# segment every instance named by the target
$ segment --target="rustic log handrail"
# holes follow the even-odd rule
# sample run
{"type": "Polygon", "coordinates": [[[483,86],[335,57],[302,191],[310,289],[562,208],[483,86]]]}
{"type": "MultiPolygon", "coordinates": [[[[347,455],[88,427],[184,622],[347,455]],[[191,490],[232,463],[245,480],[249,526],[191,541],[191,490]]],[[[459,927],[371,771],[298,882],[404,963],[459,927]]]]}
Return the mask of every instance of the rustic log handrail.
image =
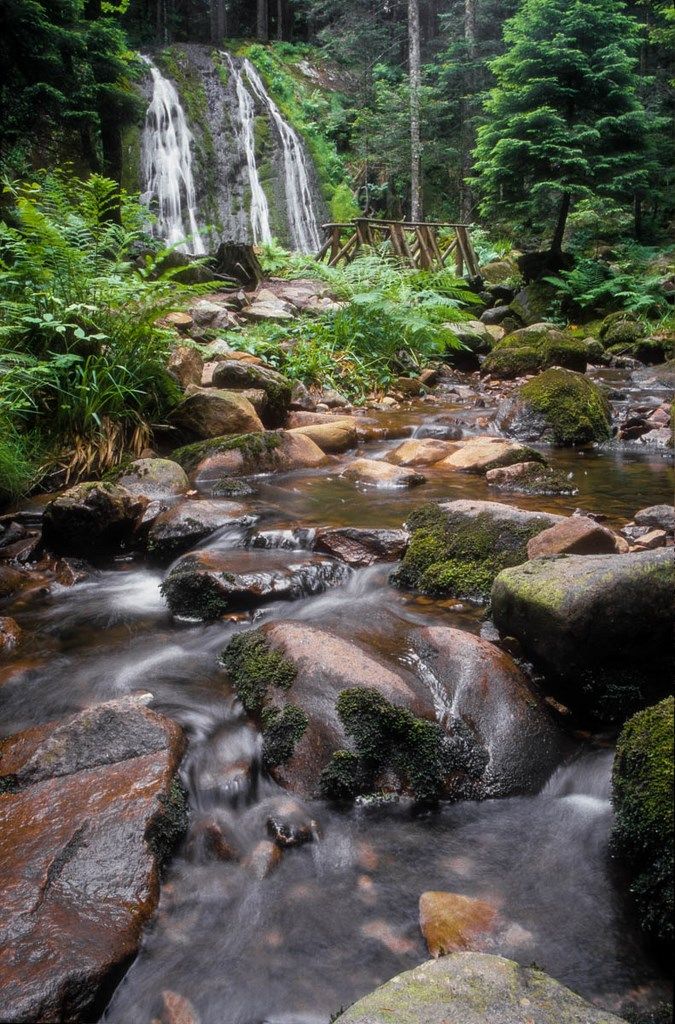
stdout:
{"type": "Polygon", "coordinates": [[[363,246],[375,246],[387,244],[398,259],[417,269],[439,269],[444,267],[449,256],[454,253],[455,272],[462,277],[465,267],[471,278],[479,275],[478,262],[472,243],[469,224],[448,222],[384,220],[362,217],[346,223],[330,222],[322,225],[326,238],[317,256],[319,262],[328,257],[328,266],[335,266],[341,261],[348,263],[352,261],[363,246]],[[447,229],[454,232],[454,236],[443,249],[439,236],[440,229],[447,229]],[[342,240],[348,231],[348,238],[342,240]]]}

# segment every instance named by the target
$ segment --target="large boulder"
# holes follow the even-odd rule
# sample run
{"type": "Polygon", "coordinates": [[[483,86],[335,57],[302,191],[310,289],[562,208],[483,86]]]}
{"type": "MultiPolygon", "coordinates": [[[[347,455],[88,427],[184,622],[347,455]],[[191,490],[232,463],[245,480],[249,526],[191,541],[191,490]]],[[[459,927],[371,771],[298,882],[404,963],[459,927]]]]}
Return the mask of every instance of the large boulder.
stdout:
{"type": "Polygon", "coordinates": [[[223,663],[244,706],[263,726],[264,760],[277,781],[288,789],[306,796],[315,796],[318,790],[330,798],[350,799],[360,793],[388,789],[407,791],[426,801],[450,793],[461,784],[461,776],[482,774],[486,758],[468,729],[443,729],[435,720],[434,705],[428,686],[409,671],[397,666],[396,671],[358,644],[321,629],[298,622],[276,622],[234,637],[223,654],[223,663]]]}
{"type": "Polygon", "coordinates": [[[409,537],[407,531],[400,529],[379,529],[343,527],[317,529],[313,549],[335,556],[353,567],[367,567],[378,562],[396,561],[403,556],[409,537]]]}
{"type": "Polygon", "coordinates": [[[271,368],[246,363],[239,360],[225,360],[217,364],[212,375],[213,387],[228,389],[255,389],[264,391],[265,397],[263,420],[268,427],[278,427],[283,425],[289,410],[293,388],[292,381],[271,368]]]}
{"type": "Polygon", "coordinates": [[[590,1004],[536,967],[525,967],[501,957],[477,952],[457,952],[436,960],[432,960],[393,978],[373,993],[360,1000],[336,1018],[335,1024],[627,1024],[623,1020],[590,1004]]]}
{"type": "Polygon", "coordinates": [[[186,493],[190,487],[189,479],[182,468],[175,462],[167,459],[157,458],[143,458],[131,462],[116,481],[132,494],[144,496],[151,500],[173,498],[186,493]]]}
{"type": "Polygon", "coordinates": [[[452,596],[478,601],[486,601],[494,579],[503,568],[521,563],[527,559],[527,543],[533,536],[559,521],[561,517],[545,513],[530,512],[497,502],[462,500],[426,505],[414,512],[406,524],[412,537],[401,565],[391,577],[397,585],[437,596],[452,596]]]}
{"type": "Polygon", "coordinates": [[[442,696],[443,707],[470,724],[490,758],[483,780],[484,795],[501,796],[537,790],[549,777],[567,751],[567,743],[554,723],[547,707],[533,689],[522,671],[509,655],[492,644],[463,630],[444,626],[430,626],[415,631],[411,638],[412,646],[427,671],[433,677],[435,691],[442,696]]]}
{"type": "Polygon", "coordinates": [[[582,445],[594,442],[601,443],[609,439],[611,432],[611,408],[601,388],[580,374],[562,369],[550,369],[519,387],[514,396],[504,400],[498,408],[495,422],[503,432],[522,441],[550,441],[559,445],[582,445]]]}
{"type": "Polygon", "coordinates": [[[621,552],[626,542],[612,531],[589,517],[576,515],[567,518],[537,535],[528,542],[527,551],[529,559],[565,554],[597,554],[621,552]]]}
{"type": "Polygon", "coordinates": [[[183,556],[173,566],[161,586],[162,592],[173,614],[206,621],[214,620],[228,612],[252,608],[277,600],[293,600],[324,591],[327,587],[344,583],[350,571],[344,564],[329,558],[304,552],[275,550],[262,551],[234,550],[219,551],[199,550],[183,556]]]}
{"type": "Polygon", "coordinates": [[[454,446],[456,450],[437,463],[437,469],[483,474],[490,470],[526,461],[544,462],[544,457],[537,452],[518,443],[497,437],[481,436],[459,442],[454,446]]]}
{"type": "Polygon", "coordinates": [[[159,900],[159,872],[187,824],[185,797],[175,778],[184,747],[181,727],[146,707],[150,694],[97,705],[58,723],[36,726],[0,743],[0,806],[4,825],[0,833],[0,884],[3,906],[0,961],[0,1019],[10,1022],[90,1021],[99,1018],[111,988],[136,953],[145,927],[159,900]]]}
{"type": "Polygon", "coordinates": [[[263,424],[250,401],[236,392],[216,389],[195,389],[172,411],[169,418],[171,423],[187,433],[199,439],[207,439],[229,434],[239,434],[264,431],[263,424]]]}
{"type": "Polygon", "coordinates": [[[244,506],[234,501],[202,499],[204,500],[186,500],[166,510],[155,518],[148,532],[147,545],[148,553],[154,561],[163,562],[169,561],[188,550],[218,531],[229,527],[239,529],[253,526],[255,519],[244,506]]]}
{"type": "Polygon", "coordinates": [[[647,933],[666,946],[673,946],[673,854],[674,832],[673,797],[673,770],[674,701],[672,695],[657,705],[639,712],[624,725],[617,746],[613,770],[613,799],[616,818],[612,838],[613,849],[624,863],[630,875],[631,889],[637,908],[641,925],[647,933]]]}
{"type": "Polygon", "coordinates": [[[404,441],[386,455],[386,461],[398,466],[411,467],[432,465],[441,461],[457,450],[457,445],[447,440],[431,437],[421,438],[415,437],[404,441]]]}
{"type": "Polygon", "coordinates": [[[271,431],[267,432],[237,435],[233,437],[218,437],[179,448],[173,452],[173,457],[185,470],[195,483],[212,482],[226,478],[273,472],[287,471],[300,468],[316,468],[326,463],[327,458],[323,452],[309,437],[290,431],[271,431]]]}
{"type": "Polygon", "coordinates": [[[535,370],[532,352],[537,354],[536,371],[557,366],[584,373],[587,366],[588,349],[584,343],[565,334],[552,325],[545,323],[538,323],[512,332],[496,344],[492,354],[483,365],[483,372],[497,377],[510,378],[535,370]]]}
{"type": "Polygon", "coordinates": [[[586,709],[602,720],[620,720],[650,699],[667,692],[670,674],[669,645],[675,612],[675,567],[671,550],[663,549],[638,553],[598,555],[564,555],[552,558],[539,558],[498,574],[492,589],[492,615],[500,633],[517,638],[526,654],[546,672],[550,683],[558,686],[570,706],[586,709]]]}
{"type": "Polygon", "coordinates": [[[132,493],[119,484],[104,482],[90,482],[76,485],[48,503],[43,515],[43,540],[46,547],[54,553],[87,557],[117,551],[132,541],[135,529],[147,504],[147,499],[132,493]]]}

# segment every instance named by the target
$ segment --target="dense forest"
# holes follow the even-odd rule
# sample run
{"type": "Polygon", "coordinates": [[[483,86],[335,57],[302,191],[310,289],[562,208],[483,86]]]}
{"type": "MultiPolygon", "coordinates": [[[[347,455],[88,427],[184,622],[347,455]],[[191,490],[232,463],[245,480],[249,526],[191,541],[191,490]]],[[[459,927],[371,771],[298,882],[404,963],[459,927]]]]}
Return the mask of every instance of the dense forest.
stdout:
{"type": "Polygon", "coordinates": [[[0,1022],[37,1024],[673,1024],[673,729],[675,306],[674,80],[675,8],[670,0],[0,0],[0,901],[0,1022]]]}

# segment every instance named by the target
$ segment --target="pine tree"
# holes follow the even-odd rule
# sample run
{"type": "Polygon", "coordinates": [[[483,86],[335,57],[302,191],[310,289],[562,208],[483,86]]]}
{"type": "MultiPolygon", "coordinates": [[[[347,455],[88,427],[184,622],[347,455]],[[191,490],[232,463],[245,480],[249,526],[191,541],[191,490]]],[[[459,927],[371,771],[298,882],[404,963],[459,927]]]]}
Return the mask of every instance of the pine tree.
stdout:
{"type": "Polygon", "coordinates": [[[555,221],[551,250],[559,253],[571,203],[575,198],[602,195],[629,202],[646,181],[647,116],[637,96],[636,54],[640,44],[640,28],[620,0],[527,0],[504,28],[506,52],[490,64],[497,83],[486,103],[487,120],[479,129],[475,157],[476,176],[473,182],[482,195],[481,212],[536,229],[555,221]]]}

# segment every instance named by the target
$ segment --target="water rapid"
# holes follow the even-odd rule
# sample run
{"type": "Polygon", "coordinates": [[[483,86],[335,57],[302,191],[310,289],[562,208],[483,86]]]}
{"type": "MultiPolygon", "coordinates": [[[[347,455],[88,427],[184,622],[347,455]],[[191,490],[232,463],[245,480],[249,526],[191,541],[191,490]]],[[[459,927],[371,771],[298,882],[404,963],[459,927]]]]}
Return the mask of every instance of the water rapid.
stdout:
{"type": "Polygon", "coordinates": [[[193,176],[191,147],[193,139],[177,92],[173,84],[165,78],[151,60],[143,56],[152,77],[152,96],[146,115],[141,146],[141,171],[143,186],[143,199],[157,218],[152,228],[153,233],[180,251],[199,255],[205,252],[204,244],[199,234],[195,185],[193,176]]]}

